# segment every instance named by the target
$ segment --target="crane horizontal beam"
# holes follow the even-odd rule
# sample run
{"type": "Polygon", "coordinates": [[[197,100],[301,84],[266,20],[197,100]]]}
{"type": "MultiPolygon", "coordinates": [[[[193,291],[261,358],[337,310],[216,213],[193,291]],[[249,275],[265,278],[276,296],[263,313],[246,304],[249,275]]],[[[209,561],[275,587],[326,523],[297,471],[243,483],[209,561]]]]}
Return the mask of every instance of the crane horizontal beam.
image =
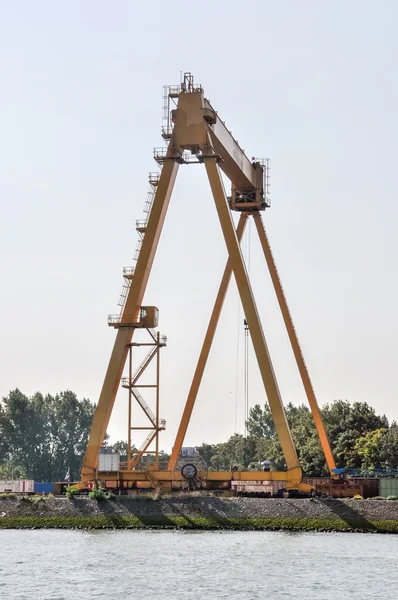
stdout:
{"type": "Polygon", "coordinates": [[[251,162],[218,115],[208,100],[204,96],[202,88],[191,92],[180,92],[178,99],[177,109],[172,111],[172,121],[174,125],[170,146],[177,157],[186,149],[195,154],[205,156],[209,153],[208,143],[211,139],[211,154],[216,153],[219,159],[220,167],[230,180],[234,186],[240,190],[254,190],[263,186],[262,167],[251,162]],[[261,177],[259,177],[259,168],[261,168],[261,177]]]}
{"type": "Polygon", "coordinates": [[[213,115],[213,122],[210,121],[209,116],[207,116],[207,125],[210,131],[212,142],[214,149],[221,159],[219,166],[225,174],[238,189],[256,188],[257,184],[256,174],[256,170],[252,163],[246,155],[244,151],[239,145],[211,105],[207,99],[204,100],[205,115],[213,115]]]}

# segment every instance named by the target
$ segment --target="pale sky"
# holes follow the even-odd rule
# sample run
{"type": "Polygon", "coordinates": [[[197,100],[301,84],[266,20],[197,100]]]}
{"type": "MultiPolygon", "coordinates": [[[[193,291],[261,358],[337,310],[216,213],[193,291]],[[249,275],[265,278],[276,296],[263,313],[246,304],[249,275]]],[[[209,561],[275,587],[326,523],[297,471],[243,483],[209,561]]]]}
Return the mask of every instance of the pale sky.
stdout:
{"type": "MultiPolygon", "coordinates": [[[[368,402],[391,419],[397,419],[398,289],[396,278],[398,263],[396,168],[398,129],[397,21],[398,5],[392,1],[248,1],[189,2],[17,1],[0,1],[0,273],[1,279],[0,396],[17,387],[30,396],[33,392],[55,393],[68,388],[97,402],[116,332],[107,326],[107,313],[117,313],[123,266],[130,265],[136,243],[135,220],[143,217],[148,172],[156,170],[151,148],[162,145],[162,85],[179,83],[181,71],[190,71],[249,156],[272,158],[272,208],[264,214],[267,231],[320,405],[338,398],[368,402]]],[[[167,430],[161,436],[161,447],[168,451],[172,445],[227,254],[203,167],[181,167],[144,303],[160,308],[160,331],[168,336],[169,346],[162,351],[161,416],[167,419],[167,430]]],[[[235,430],[235,402],[238,397],[237,431],[243,432],[243,316],[233,282],[186,440],[186,445],[225,441],[235,430]],[[236,386],[238,330],[240,358],[236,386]]],[[[307,402],[253,228],[245,247],[259,310],[284,402],[307,402]]],[[[118,395],[109,430],[112,440],[126,438],[126,391],[118,395]]],[[[266,401],[252,350],[249,375],[250,405],[266,401]]]]}

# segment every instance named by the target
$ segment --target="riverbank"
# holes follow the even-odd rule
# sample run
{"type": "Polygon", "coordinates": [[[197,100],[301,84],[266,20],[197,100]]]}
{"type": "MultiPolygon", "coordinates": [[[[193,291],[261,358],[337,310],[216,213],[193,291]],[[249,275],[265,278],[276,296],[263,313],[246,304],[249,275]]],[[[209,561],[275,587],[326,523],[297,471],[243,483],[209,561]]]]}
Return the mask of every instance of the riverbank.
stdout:
{"type": "Polygon", "coordinates": [[[352,531],[390,533],[398,533],[398,501],[350,499],[345,500],[320,498],[308,499],[244,498],[224,498],[196,495],[184,495],[157,498],[147,497],[118,497],[98,502],[86,497],[78,497],[72,500],[64,498],[41,498],[37,497],[17,498],[0,497],[0,529],[43,528],[80,529],[159,528],[262,530],[325,531],[352,531]]]}

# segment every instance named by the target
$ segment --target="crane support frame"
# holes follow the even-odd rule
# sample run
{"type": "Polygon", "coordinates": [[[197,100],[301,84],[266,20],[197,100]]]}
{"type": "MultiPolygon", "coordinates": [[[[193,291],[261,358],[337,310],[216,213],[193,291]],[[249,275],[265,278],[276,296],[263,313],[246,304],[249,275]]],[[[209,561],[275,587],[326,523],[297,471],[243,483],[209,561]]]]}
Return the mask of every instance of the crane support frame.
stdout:
{"type": "MultiPolygon", "coordinates": [[[[165,162],[157,187],[153,204],[133,278],[132,284],[129,290],[120,323],[136,323],[146,288],[166,214],[179,166],[179,161],[170,156],[165,162]]],[[[135,326],[126,326],[118,329],[112,353],[96,409],[94,415],[86,451],[83,461],[81,474],[82,482],[89,482],[95,478],[99,450],[104,440],[125,364],[129,347],[133,337],[135,326]]]]}
{"type": "MultiPolygon", "coordinates": [[[[180,454],[182,446],[197,396],[212,344],[232,274],[232,261],[228,258],[214,306],[204,340],[189,392],[175,440],[167,469],[172,470],[180,454]]],[[[236,233],[239,243],[243,236],[247,221],[248,213],[241,213],[238,224],[236,233]]]]}
{"type": "Polygon", "coordinates": [[[281,396],[260,320],[249,278],[244,262],[240,246],[237,237],[219,169],[216,154],[212,157],[206,157],[204,161],[212,192],[228,252],[250,333],[259,368],[273,418],[288,470],[300,468],[297,454],[288,424],[281,396]]]}
{"type": "Polygon", "coordinates": [[[155,159],[162,168],[147,222],[142,232],[142,244],[122,311],[113,350],[96,410],[82,467],[82,485],[101,476],[111,477],[97,472],[98,453],[104,438],[135,329],[139,326],[139,314],[177,174],[180,164],[193,162],[190,157],[196,157],[196,162],[204,163],[228,253],[228,260],[186,404],[167,471],[153,471],[151,476],[141,470],[118,472],[119,481],[170,481],[172,469],[186,432],[231,276],[233,272],[249,328],[261,376],[285,459],[287,470],[282,472],[208,472],[209,481],[253,480],[285,480],[287,489],[293,488],[308,491],[309,487],[301,483],[302,472],[287,420],[280,392],[239,243],[248,217],[253,215],[278,299],[321,440],[330,467],[333,456],[327,454],[328,442],[313,390],[264,230],[259,212],[268,206],[264,181],[264,165],[254,159],[250,161],[205,97],[201,86],[194,86],[192,76],[177,89],[173,88],[173,98],[177,98],[177,108],[171,111],[170,126],[166,139],[168,148],[155,154],[155,159]],[[233,195],[239,193],[243,200],[241,204],[228,201],[221,176],[220,169],[230,178],[233,195]],[[236,231],[230,210],[243,210],[236,231]]]}
{"type": "Polygon", "coordinates": [[[253,216],[260,241],[280,308],[285,325],[295,358],[315,424],[325,456],[328,468],[332,476],[335,476],[334,470],[336,466],[327,434],[321,415],[319,407],[311,380],[302,351],[283,289],[273,255],[260,213],[254,213],[253,216]]]}
{"type": "MultiPolygon", "coordinates": [[[[325,456],[329,471],[332,477],[336,476],[334,471],[336,467],[331,448],[310,377],[283,289],[270,245],[260,213],[256,212],[241,213],[237,229],[237,237],[240,243],[243,236],[246,222],[248,218],[253,217],[274,288],[298,368],[325,456]]],[[[168,467],[172,468],[180,453],[193,409],[216,329],[230,281],[232,270],[230,259],[228,259],[214,306],[198,362],[187,399],[180,425],[175,440],[168,467]]]]}

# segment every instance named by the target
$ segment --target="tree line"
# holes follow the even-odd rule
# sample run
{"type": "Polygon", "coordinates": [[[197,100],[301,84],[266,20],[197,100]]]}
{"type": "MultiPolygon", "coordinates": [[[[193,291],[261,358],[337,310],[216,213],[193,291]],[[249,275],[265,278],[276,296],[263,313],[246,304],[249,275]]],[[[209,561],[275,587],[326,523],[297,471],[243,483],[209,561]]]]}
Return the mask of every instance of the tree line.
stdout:
{"type": "MultiPolygon", "coordinates": [[[[385,415],[377,415],[374,409],[365,402],[356,402],[352,404],[345,400],[337,400],[322,407],[321,413],[337,467],[344,467],[370,469],[377,468],[398,468],[398,426],[394,420],[390,425],[385,415]]],[[[248,436],[234,434],[227,442],[219,444],[203,444],[197,449],[212,470],[223,470],[235,465],[240,469],[259,469],[259,463],[265,459],[271,461],[271,470],[284,470],[286,466],[269,406],[257,404],[249,410],[249,418],[246,424],[248,436]]],[[[307,406],[289,403],[285,408],[286,415],[302,468],[304,474],[312,477],[329,475],[328,470],[312,414],[307,406]]]]}
{"type": "MultiPolygon", "coordinates": [[[[37,481],[63,481],[69,468],[72,480],[78,480],[95,406],[89,399],[79,400],[74,392],[66,391],[54,395],[37,393],[29,398],[16,388],[0,401],[0,478],[28,478],[37,481]]],[[[321,408],[322,418],[331,444],[337,467],[369,468],[398,467],[398,424],[394,421],[390,425],[385,415],[378,415],[372,407],[363,402],[350,403],[345,400],[337,400],[321,408]]],[[[225,442],[214,444],[202,443],[197,449],[211,470],[229,470],[232,466],[243,470],[260,469],[260,462],[266,459],[270,461],[272,470],[285,470],[285,462],[268,405],[261,406],[257,403],[250,411],[246,426],[248,435],[234,434],[225,442]]],[[[308,476],[318,476],[329,475],[311,411],[304,405],[296,406],[290,403],[284,408],[304,474],[308,476]]],[[[127,442],[120,440],[111,445],[123,455],[127,455],[127,442]]],[[[160,458],[161,465],[165,468],[169,455],[162,451],[160,458]]],[[[146,464],[151,464],[154,455],[148,455],[146,464]]]]}
{"type": "Polygon", "coordinates": [[[29,398],[16,388],[0,401],[0,479],[26,478],[38,481],[63,481],[69,468],[72,480],[78,479],[83,455],[85,451],[95,405],[87,399],[79,400],[73,392],[65,391],[55,395],[37,393],[29,398]]]}

